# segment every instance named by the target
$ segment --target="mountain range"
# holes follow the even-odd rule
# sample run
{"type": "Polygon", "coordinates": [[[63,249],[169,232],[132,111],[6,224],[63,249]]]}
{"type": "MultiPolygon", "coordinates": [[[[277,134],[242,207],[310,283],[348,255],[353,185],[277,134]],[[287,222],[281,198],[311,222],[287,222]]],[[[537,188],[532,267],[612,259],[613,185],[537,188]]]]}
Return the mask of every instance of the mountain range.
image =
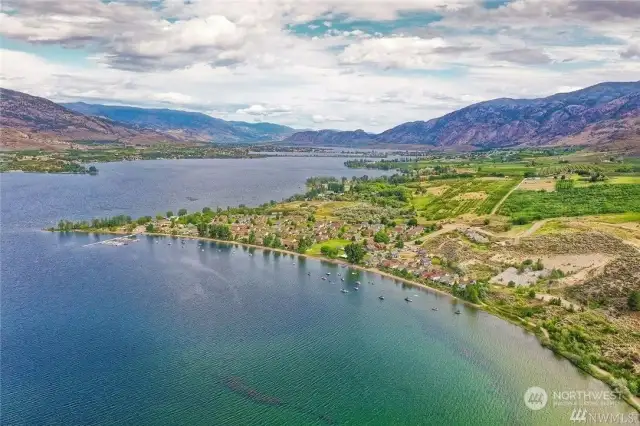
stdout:
{"type": "Polygon", "coordinates": [[[134,107],[79,103],[66,103],[60,104],[69,109],[85,115],[104,118],[129,125],[137,129],[151,129],[160,132],[164,132],[181,139],[203,142],[229,143],[274,141],[283,139],[296,131],[289,127],[271,123],[251,123],[236,121],[227,121],[201,113],[167,109],[151,109],[134,107]]]}
{"type": "Polygon", "coordinates": [[[0,147],[7,149],[43,148],[63,149],[78,141],[148,145],[156,143],[246,143],[277,142],[288,145],[340,146],[349,147],[380,147],[411,146],[416,148],[461,150],[537,146],[584,145],[598,148],[611,146],[640,149],[640,82],[603,83],[580,90],[537,99],[514,99],[504,98],[478,103],[430,120],[404,123],[378,134],[357,130],[352,131],[318,130],[297,131],[289,127],[270,123],[250,123],[224,120],[200,113],[175,110],[78,103],[57,104],[46,99],[7,89],[0,89],[0,127],[2,131],[0,147]]]}
{"type": "Polygon", "coordinates": [[[367,133],[361,130],[351,131],[319,130],[299,132],[286,139],[286,143],[298,145],[358,146],[367,145],[413,145],[431,148],[455,148],[459,149],[480,148],[500,148],[520,146],[564,145],[568,144],[593,145],[612,143],[618,141],[629,141],[640,144],[640,82],[603,83],[570,93],[561,93],[538,99],[514,99],[504,98],[478,103],[430,120],[404,123],[378,134],[367,133]]]}
{"type": "Polygon", "coordinates": [[[1,132],[0,147],[6,149],[64,149],[69,147],[75,142],[88,141],[106,144],[119,143],[146,145],[161,143],[181,144],[191,142],[235,143],[250,143],[280,140],[296,132],[288,127],[270,123],[250,123],[218,119],[201,113],[164,109],[151,109],[121,106],[97,105],[82,103],[58,104],[46,99],[7,89],[0,88],[0,126],[1,132]]]}

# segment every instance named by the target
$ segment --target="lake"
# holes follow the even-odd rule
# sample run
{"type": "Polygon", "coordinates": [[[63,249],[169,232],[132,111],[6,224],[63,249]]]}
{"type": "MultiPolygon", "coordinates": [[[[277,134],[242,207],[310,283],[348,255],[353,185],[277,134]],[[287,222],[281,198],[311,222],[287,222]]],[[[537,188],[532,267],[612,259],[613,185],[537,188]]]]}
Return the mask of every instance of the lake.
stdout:
{"type": "MultiPolygon", "coordinates": [[[[172,210],[259,203],[284,198],[303,190],[305,178],[315,175],[378,175],[374,170],[346,170],[339,158],[268,158],[251,160],[177,160],[99,164],[99,176],[8,174],[0,175],[2,224],[1,243],[1,370],[2,424],[267,425],[333,424],[352,425],[480,424],[489,425],[570,424],[571,407],[547,407],[536,412],[527,409],[522,398],[527,387],[538,386],[551,391],[608,389],[538,344],[537,339],[515,326],[439,294],[408,288],[391,279],[319,261],[229,245],[146,237],[126,246],[87,245],[107,236],[40,232],[61,218],[80,219],[121,214],[136,216],[172,210]],[[350,293],[341,293],[340,275],[350,293]],[[360,291],[354,291],[355,281],[362,281],[360,291]]],[[[609,411],[631,413],[631,407],[617,403],[609,411]]]]}

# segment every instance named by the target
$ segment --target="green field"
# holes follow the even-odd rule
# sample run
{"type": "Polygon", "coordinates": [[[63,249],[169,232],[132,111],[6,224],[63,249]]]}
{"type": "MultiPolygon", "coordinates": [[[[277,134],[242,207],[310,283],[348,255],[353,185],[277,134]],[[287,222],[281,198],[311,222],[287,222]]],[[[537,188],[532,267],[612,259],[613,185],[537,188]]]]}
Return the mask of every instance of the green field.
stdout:
{"type": "Polygon", "coordinates": [[[323,242],[314,244],[306,253],[313,255],[321,255],[321,246],[328,246],[332,248],[336,248],[340,250],[340,254],[343,254],[343,247],[351,243],[350,241],[343,239],[332,239],[323,242]]]}
{"type": "Polygon", "coordinates": [[[576,187],[566,190],[551,192],[524,191],[518,190],[513,192],[501,207],[499,213],[510,217],[514,219],[518,218],[524,221],[528,221],[554,217],[592,215],[612,213],[640,212],[640,184],[599,184],[585,187],[576,187]]]}
{"type": "Polygon", "coordinates": [[[473,179],[453,179],[427,183],[426,188],[442,188],[444,192],[436,193],[417,194],[412,198],[412,203],[421,216],[429,220],[437,220],[454,217],[464,214],[474,214],[481,215],[490,213],[493,208],[520,180],[514,179],[499,179],[495,180],[473,179]]]}

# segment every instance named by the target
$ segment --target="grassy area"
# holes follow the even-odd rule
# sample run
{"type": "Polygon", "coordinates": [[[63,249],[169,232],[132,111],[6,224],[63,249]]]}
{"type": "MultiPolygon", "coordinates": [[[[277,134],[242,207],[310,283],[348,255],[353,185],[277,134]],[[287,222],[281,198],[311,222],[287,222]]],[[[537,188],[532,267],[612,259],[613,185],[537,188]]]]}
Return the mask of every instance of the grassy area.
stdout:
{"type": "Polygon", "coordinates": [[[612,213],[640,212],[640,185],[632,184],[602,184],[588,187],[576,187],[565,190],[553,192],[514,191],[500,208],[500,213],[515,219],[520,219],[524,221],[528,221],[554,217],[592,215],[612,213]]]}
{"type": "Polygon", "coordinates": [[[640,212],[628,212],[627,213],[617,214],[613,214],[593,217],[595,218],[592,219],[602,222],[614,224],[636,222],[640,223],[640,212]]]}
{"type": "Polygon", "coordinates": [[[471,213],[481,215],[490,213],[494,206],[519,182],[515,179],[486,180],[482,179],[456,179],[444,181],[430,182],[426,188],[422,188],[422,194],[413,196],[412,203],[419,214],[428,220],[437,220],[471,213]]]}
{"type": "Polygon", "coordinates": [[[555,233],[566,231],[569,227],[561,221],[556,220],[552,220],[547,222],[534,233],[536,235],[555,233]]]}
{"type": "Polygon", "coordinates": [[[323,241],[323,242],[315,244],[305,253],[312,255],[321,255],[321,246],[327,246],[331,248],[335,248],[339,250],[340,254],[344,253],[343,247],[350,243],[350,241],[342,239],[333,239],[331,240],[323,241]]]}

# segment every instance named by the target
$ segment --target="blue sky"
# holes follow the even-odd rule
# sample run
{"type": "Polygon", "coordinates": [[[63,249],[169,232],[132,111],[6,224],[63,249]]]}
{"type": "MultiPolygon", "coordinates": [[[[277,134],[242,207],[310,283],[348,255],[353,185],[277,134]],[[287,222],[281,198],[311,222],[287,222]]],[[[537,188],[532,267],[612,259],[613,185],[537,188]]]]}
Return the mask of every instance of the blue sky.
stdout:
{"type": "Polygon", "coordinates": [[[1,85],[59,101],[82,101],[195,110],[226,119],[275,122],[301,128],[335,128],[380,131],[406,121],[430,119],[472,103],[500,97],[538,97],[588,86],[603,81],[632,81],[640,77],[640,2],[597,0],[224,0],[215,2],[204,0],[76,0],[69,2],[49,0],[4,0],[0,15],[1,85]]]}

